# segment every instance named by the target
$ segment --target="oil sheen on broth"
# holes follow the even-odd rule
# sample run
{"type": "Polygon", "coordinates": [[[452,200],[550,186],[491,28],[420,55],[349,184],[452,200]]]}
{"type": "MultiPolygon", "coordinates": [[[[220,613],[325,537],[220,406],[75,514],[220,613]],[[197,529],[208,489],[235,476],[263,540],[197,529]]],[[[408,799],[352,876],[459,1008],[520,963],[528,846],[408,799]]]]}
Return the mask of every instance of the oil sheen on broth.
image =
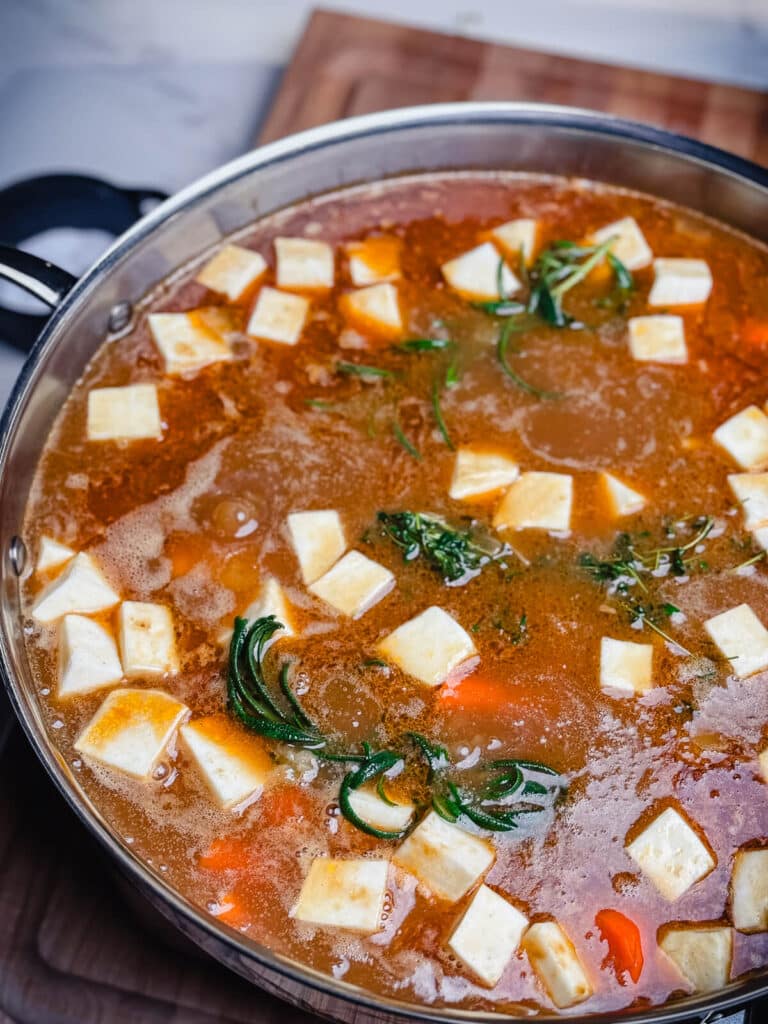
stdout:
{"type": "Polygon", "coordinates": [[[464,174],[407,178],[321,197],[266,218],[150,295],[130,331],[99,349],[56,421],[38,468],[24,530],[38,563],[24,583],[28,650],[54,740],[97,805],[141,858],[202,910],[268,947],[371,991],[411,1002],[503,1010],[614,1010],[723,986],[768,961],[768,799],[760,757],[768,708],[768,612],[764,552],[768,519],[768,393],[768,253],[717,224],[650,198],[580,181],[464,174]],[[253,624],[272,612],[288,629],[273,636],[260,668],[278,714],[256,702],[246,654],[239,661],[250,730],[227,688],[227,653],[236,614],[253,624]],[[293,729],[288,743],[275,736],[275,721],[293,729]],[[281,667],[298,708],[279,689],[281,667]]]}

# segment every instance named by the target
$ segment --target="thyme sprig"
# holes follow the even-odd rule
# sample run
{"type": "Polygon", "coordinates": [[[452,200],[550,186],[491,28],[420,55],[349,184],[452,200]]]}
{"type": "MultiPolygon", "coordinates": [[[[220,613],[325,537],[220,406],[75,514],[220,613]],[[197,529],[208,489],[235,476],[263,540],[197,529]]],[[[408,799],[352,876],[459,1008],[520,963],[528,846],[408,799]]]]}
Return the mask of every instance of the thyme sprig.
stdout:
{"type": "Polygon", "coordinates": [[[487,563],[503,554],[506,549],[501,543],[489,540],[484,543],[470,530],[455,530],[442,517],[429,513],[407,511],[396,512],[378,511],[377,518],[384,532],[403,552],[405,561],[412,561],[422,556],[430,566],[440,572],[445,582],[454,585],[462,585],[477,575],[487,563]]]}

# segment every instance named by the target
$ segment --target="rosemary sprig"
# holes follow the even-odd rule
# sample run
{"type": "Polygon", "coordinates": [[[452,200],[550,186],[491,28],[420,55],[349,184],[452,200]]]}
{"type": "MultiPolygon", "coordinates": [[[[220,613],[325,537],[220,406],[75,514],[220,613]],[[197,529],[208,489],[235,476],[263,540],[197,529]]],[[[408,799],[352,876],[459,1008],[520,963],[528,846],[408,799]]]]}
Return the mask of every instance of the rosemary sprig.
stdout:
{"type": "Polygon", "coordinates": [[[392,427],[396,441],[404,448],[407,453],[417,461],[422,461],[422,456],[420,452],[405,434],[396,415],[392,427]]]}
{"type": "Polygon", "coordinates": [[[455,448],[448,431],[443,415],[440,404],[440,390],[439,381],[435,379],[432,389],[432,407],[436,422],[441,435],[447,447],[453,451],[455,448]]]}
{"type": "Polygon", "coordinates": [[[344,375],[351,376],[357,376],[365,380],[375,380],[393,378],[397,375],[393,371],[383,368],[375,366],[341,361],[337,361],[336,366],[336,371],[344,375]]]}
{"type": "Polygon", "coordinates": [[[424,337],[425,338],[417,338],[407,339],[395,345],[394,348],[401,351],[411,353],[415,353],[448,349],[454,347],[455,343],[449,339],[424,337]]]}
{"type": "Polygon", "coordinates": [[[495,548],[481,545],[469,530],[460,531],[453,529],[440,517],[427,513],[404,511],[391,513],[380,511],[377,516],[385,534],[403,551],[405,561],[411,561],[423,556],[430,566],[440,572],[445,582],[454,585],[462,585],[478,574],[485,564],[501,554],[504,549],[499,543],[495,548]]]}
{"type": "Polygon", "coordinates": [[[512,334],[524,329],[516,320],[507,320],[500,329],[497,345],[497,355],[504,373],[522,390],[540,399],[555,399],[561,397],[560,393],[541,389],[523,379],[510,365],[508,353],[512,334]]]}

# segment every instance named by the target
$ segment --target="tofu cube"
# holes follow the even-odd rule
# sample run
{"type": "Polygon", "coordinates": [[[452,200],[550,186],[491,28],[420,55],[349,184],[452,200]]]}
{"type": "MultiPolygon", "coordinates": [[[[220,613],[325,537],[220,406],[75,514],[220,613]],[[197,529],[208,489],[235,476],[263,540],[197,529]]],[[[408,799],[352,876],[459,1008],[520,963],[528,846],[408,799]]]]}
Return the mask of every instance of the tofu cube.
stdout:
{"type": "Polygon", "coordinates": [[[243,617],[250,620],[272,615],[283,625],[283,629],[274,634],[273,639],[283,636],[293,636],[295,632],[295,626],[291,609],[284,590],[278,581],[273,577],[269,577],[264,584],[256,599],[243,611],[243,617]]]}
{"type": "Polygon", "coordinates": [[[312,593],[343,614],[355,619],[360,617],[381,600],[392,590],[395,584],[395,577],[388,569],[355,550],[351,550],[308,588],[312,593]]]}
{"type": "Polygon", "coordinates": [[[653,685],[652,675],[653,645],[618,640],[603,636],[601,643],[600,678],[600,689],[616,696],[633,696],[645,694],[653,685]]]}
{"type": "Polygon", "coordinates": [[[58,698],[64,698],[84,694],[119,682],[124,676],[115,641],[110,632],[97,622],[81,615],[64,615],[59,628],[59,673],[58,698]]]}
{"type": "Polygon", "coordinates": [[[637,513],[645,507],[646,501],[644,496],[611,474],[603,471],[600,475],[612,514],[615,518],[619,518],[637,513]]]}
{"type": "Polygon", "coordinates": [[[73,558],[76,553],[73,549],[46,536],[41,536],[38,557],[35,569],[35,573],[47,572],[64,564],[73,558]]]}
{"type": "Polygon", "coordinates": [[[351,281],[358,288],[378,283],[396,281],[401,277],[400,262],[401,243],[398,238],[391,236],[373,236],[363,241],[350,243],[346,247],[351,281]]]}
{"type": "Polygon", "coordinates": [[[310,304],[306,298],[277,290],[268,286],[262,286],[246,329],[247,334],[253,337],[293,346],[299,341],[309,312],[310,304]]]}
{"type": "Polygon", "coordinates": [[[175,735],[177,729],[190,713],[185,705],[166,693],[153,689],[134,689],[122,688],[110,693],[74,744],[74,748],[86,757],[137,779],[147,781],[158,761],[175,735]]]}
{"type": "Polygon", "coordinates": [[[502,258],[494,245],[490,242],[486,242],[473,249],[443,264],[441,268],[444,277],[449,286],[461,295],[474,300],[487,301],[498,300],[514,294],[521,288],[520,282],[502,258]],[[499,274],[500,262],[501,266],[501,292],[499,288],[499,274]]]}
{"type": "Polygon", "coordinates": [[[120,607],[118,617],[120,647],[125,675],[130,678],[179,672],[172,613],[165,605],[143,602],[124,601],[120,607]]]}
{"type": "Polygon", "coordinates": [[[449,947],[478,979],[492,989],[500,980],[507,965],[518,948],[529,923],[527,917],[493,890],[483,884],[478,889],[447,943],[449,947]]]}
{"type": "Polygon", "coordinates": [[[307,585],[314,583],[321,576],[339,559],[346,549],[346,541],[341,520],[337,512],[333,510],[315,510],[293,513],[288,516],[288,527],[292,545],[297,556],[304,581],[307,585]]]}
{"type": "Polygon", "coordinates": [[[330,289],[334,282],[334,251],[326,242],[297,237],[277,237],[274,242],[277,260],[276,281],[278,288],[318,291],[330,289]]]}
{"type": "Polygon", "coordinates": [[[715,866],[715,860],[696,832],[682,815],[673,808],[667,808],[648,825],[643,832],[626,847],[627,853],[654,885],[663,897],[671,902],[681,897],[690,887],[710,873],[715,866]]]}
{"type": "Polygon", "coordinates": [[[379,283],[344,294],[340,300],[340,308],[346,319],[355,327],[364,332],[382,335],[388,338],[397,338],[403,331],[403,322],[396,285],[389,283],[379,283]]]}
{"type": "Polygon", "coordinates": [[[39,622],[47,623],[52,622],[70,613],[87,615],[106,610],[119,602],[120,598],[107,581],[92,557],[84,553],[80,553],[71,560],[62,573],[45,588],[39,596],[32,609],[31,616],[39,622]]]}
{"type": "Polygon", "coordinates": [[[380,798],[374,790],[363,788],[349,792],[349,802],[353,810],[361,819],[379,830],[397,832],[407,828],[413,818],[415,811],[414,805],[397,803],[389,804],[380,798]]]}
{"type": "Polygon", "coordinates": [[[593,233],[592,239],[595,244],[601,245],[615,238],[609,250],[630,270],[638,270],[650,265],[653,260],[653,254],[636,220],[632,217],[628,216],[603,227],[593,233]]]}
{"type": "Polygon", "coordinates": [[[525,264],[531,264],[536,246],[538,231],[538,223],[535,219],[522,218],[509,221],[498,226],[491,231],[491,236],[493,240],[507,255],[511,260],[520,259],[520,253],[525,264]]]}
{"type": "Polygon", "coordinates": [[[166,373],[172,375],[191,374],[209,365],[232,359],[232,353],[228,345],[198,311],[182,313],[157,313],[149,315],[148,322],[154,341],[164,359],[166,373]]]}
{"type": "Polygon", "coordinates": [[[87,411],[87,437],[89,441],[159,439],[163,434],[156,386],[152,384],[136,384],[127,386],[92,389],[89,393],[87,411]]]}
{"type": "Polygon", "coordinates": [[[323,927],[343,929],[365,935],[372,934],[380,930],[388,873],[388,862],[384,860],[362,859],[334,859],[319,857],[314,860],[304,881],[298,901],[291,914],[298,920],[323,927]]]}
{"type": "Polygon", "coordinates": [[[711,272],[707,263],[701,259],[660,258],[653,260],[654,280],[648,299],[649,306],[685,306],[702,304],[706,302],[710,294],[713,282],[711,272]]]}
{"type": "Polygon", "coordinates": [[[512,484],[519,477],[519,468],[517,463],[502,452],[482,451],[467,447],[461,447],[457,451],[449,493],[450,497],[455,500],[472,500],[492,495],[512,484]]]}
{"type": "Polygon", "coordinates": [[[402,671],[430,688],[441,685],[453,670],[475,654],[476,649],[472,640],[463,628],[444,610],[436,606],[431,606],[415,617],[405,622],[379,643],[378,649],[383,658],[397,665],[402,671]]]}
{"type": "Polygon", "coordinates": [[[546,472],[524,472],[512,485],[504,496],[494,516],[493,524],[496,529],[522,530],[531,528],[555,531],[567,531],[570,527],[573,490],[573,478],[569,475],[546,472]]]}
{"type": "Polygon", "coordinates": [[[671,364],[685,364],[688,357],[683,319],[679,316],[658,314],[630,318],[628,322],[629,332],[629,347],[631,355],[635,360],[671,364]]]}
{"type": "Polygon", "coordinates": [[[731,669],[737,677],[744,678],[768,667],[768,632],[748,604],[744,603],[705,621],[704,627],[724,657],[729,661],[731,669]]]}
{"type": "Polygon", "coordinates": [[[744,514],[744,525],[747,530],[757,531],[768,524],[768,473],[752,473],[732,474],[728,476],[728,483],[737,500],[741,503],[744,514]]]}
{"type": "Polygon", "coordinates": [[[412,874],[438,898],[452,902],[460,900],[489,870],[495,858],[494,850],[490,843],[441,818],[436,812],[430,811],[398,848],[393,855],[393,863],[412,874]]]}
{"type": "Polygon", "coordinates": [[[768,416],[756,406],[752,405],[733,416],[714,431],[713,438],[738,464],[743,470],[757,470],[768,466],[768,416]]]}
{"type": "Polygon", "coordinates": [[[522,946],[536,975],[554,1004],[561,1009],[573,1006],[590,997],[594,990],[572,943],[563,929],[557,922],[549,921],[533,924],[523,936],[522,946]]]}
{"type": "Polygon", "coordinates": [[[737,852],[734,859],[730,892],[731,917],[735,928],[741,932],[751,933],[768,931],[768,849],[744,849],[737,852]]]}
{"type": "Polygon", "coordinates": [[[665,929],[659,941],[659,947],[674,965],[694,993],[709,993],[723,988],[729,983],[733,949],[733,932],[730,927],[714,925],[672,926],[665,929]]]}
{"type": "Polygon", "coordinates": [[[232,302],[238,302],[251,287],[255,285],[266,272],[267,264],[260,253],[233,244],[229,244],[222,247],[197,275],[196,281],[211,290],[224,295],[232,302]]]}
{"type": "Polygon", "coordinates": [[[193,720],[181,727],[180,734],[186,749],[215,800],[218,805],[225,810],[237,807],[259,795],[272,768],[272,761],[261,740],[247,732],[225,715],[217,714],[193,720]]]}

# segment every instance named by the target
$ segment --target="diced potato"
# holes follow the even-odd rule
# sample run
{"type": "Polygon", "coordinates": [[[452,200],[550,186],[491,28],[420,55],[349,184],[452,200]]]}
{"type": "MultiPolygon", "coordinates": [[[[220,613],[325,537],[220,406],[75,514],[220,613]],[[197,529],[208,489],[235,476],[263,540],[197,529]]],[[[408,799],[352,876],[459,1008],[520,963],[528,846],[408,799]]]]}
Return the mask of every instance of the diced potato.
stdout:
{"type": "Polygon", "coordinates": [[[436,606],[431,606],[415,617],[405,622],[379,643],[378,650],[385,659],[394,663],[407,674],[429,687],[436,687],[443,683],[453,670],[476,653],[473,641],[461,626],[444,610],[436,606]]]}
{"type": "Polygon", "coordinates": [[[185,705],[166,693],[153,689],[131,689],[123,688],[111,692],[74,744],[75,749],[86,757],[140,780],[148,780],[156,764],[173,738],[179,725],[189,716],[189,710],[185,705]]]}
{"type": "Polygon", "coordinates": [[[576,1005],[591,996],[594,990],[572,943],[563,929],[557,922],[549,921],[533,924],[522,938],[522,947],[540,981],[555,1005],[561,1009],[576,1005]]]}
{"type": "Polygon", "coordinates": [[[59,676],[58,697],[63,698],[84,694],[119,682],[123,676],[122,667],[114,639],[108,630],[98,623],[80,615],[65,615],[61,622],[59,636],[59,676]]]}
{"type": "Polygon", "coordinates": [[[732,474],[728,476],[728,483],[735,496],[742,506],[744,514],[744,525],[747,530],[757,531],[761,528],[768,525],[768,473],[762,473],[750,473],[732,474]]]}
{"type": "Polygon", "coordinates": [[[356,287],[362,287],[378,283],[395,281],[401,277],[400,262],[401,241],[394,236],[373,236],[363,241],[350,243],[346,246],[351,280],[356,287]]]}
{"type": "Polygon", "coordinates": [[[499,269],[502,258],[494,245],[490,242],[486,242],[473,249],[443,264],[441,268],[444,278],[451,288],[462,295],[475,300],[488,301],[496,300],[515,294],[521,287],[520,282],[504,261],[501,272],[501,294],[499,288],[499,269]]]}
{"type": "Polygon", "coordinates": [[[702,925],[696,926],[682,925],[665,928],[659,942],[659,948],[672,962],[694,993],[706,993],[718,990],[726,986],[730,979],[730,972],[733,953],[733,931],[730,927],[714,925],[702,925]]]}
{"type": "Polygon", "coordinates": [[[392,283],[379,283],[347,293],[341,297],[340,306],[342,313],[351,324],[364,332],[369,332],[389,338],[399,337],[403,329],[403,323],[397,289],[392,283]]]}
{"type": "Polygon", "coordinates": [[[569,529],[573,494],[573,479],[570,475],[546,472],[524,472],[512,485],[503,497],[494,517],[493,524],[495,528],[517,530],[533,528],[555,531],[565,531],[569,529]]]}
{"type": "Polygon", "coordinates": [[[528,918],[493,890],[483,884],[478,889],[447,943],[451,949],[474,974],[486,985],[491,988],[499,982],[507,965],[518,948],[528,924],[528,918]]]}
{"type": "Polygon", "coordinates": [[[54,621],[69,613],[88,615],[108,609],[117,604],[120,598],[106,580],[93,558],[88,554],[80,553],[72,559],[61,574],[42,591],[32,609],[32,617],[38,621],[45,623],[54,621]]]}
{"type": "Polygon", "coordinates": [[[678,315],[657,315],[634,317],[628,320],[630,353],[635,360],[672,364],[685,364],[688,357],[683,319],[678,315]]]}
{"type": "Polygon", "coordinates": [[[163,433],[156,386],[152,384],[137,384],[118,387],[96,388],[89,392],[87,412],[87,439],[92,441],[159,439],[163,433]]]}
{"type": "Polygon", "coordinates": [[[512,220],[498,226],[491,231],[492,238],[507,254],[512,259],[518,258],[521,252],[525,264],[531,264],[536,246],[538,231],[538,223],[535,219],[522,218],[512,220]]]}
{"type": "Polygon", "coordinates": [[[329,569],[344,554],[346,543],[343,527],[338,513],[333,510],[317,510],[292,513],[288,516],[288,526],[293,548],[297,556],[304,581],[308,585],[313,583],[329,569]]]}
{"type": "Polygon", "coordinates": [[[157,313],[148,315],[148,323],[155,342],[165,361],[166,374],[173,375],[192,373],[212,364],[232,359],[232,352],[226,343],[196,310],[186,313],[157,313]]]}
{"type": "Polygon", "coordinates": [[[727,451],[743,470],[757,470],[768,466],[768,418],[757,406],[753,405],[746,408],[723,423],[713,434],[714,441],[727,451]]]}
{"type": "Polygon", "coordinates": [[[632,217],[628,216],[605,226],[593,233],[592,239],[595,244],[601,245],[613,238],[617,239],[610,247],[611,252],[630,270],[637,270],[650,265],[653,260],[653,254],[636,220],[632,217]]]}
{"type": "Polygon", "coordinates": [[[502,452],[484,451],[465,446],[458,449],[454,464],[454,470],[449,492],[449,496],[455,500],[471,500],[490,495],[511,485],[519,476],[519,468],[516,462],[502,452]]]}
{"type": "Polygon", "coordinates": [[[709,297],[713,282],[711,272],[707,263],[700,259],[658,258],[653,261],[654,281],[648,299],[649,306],[679,306],[704,304],[709,297]]]}
{"type": "Polygon", "coordinates": [[[601,472],[601,479],[604,485],[613,516],[617,518],[635,514],[643,509],[647,503],[644,496],[608,472],[601,472]]]}
{"type": "Polygon", "coordinates": [[[338,928],[366,935],[375,933],[380,929],[388,872],[388,862],[384,860],[362,859],[334,859],[319,857],[313,861],[292,914],[298,920],[324,927],[338,928]]]}
{"type": "Polygon", "coordinates": [[[353,618],[358,618],[385,597],[395,587],[395,577],[388,569],[355,550],[351,550],[309,587],[310,591],[340,612],[353,618]]]}
{"type": "Polygon", "coordinates": [[[232,244],[223,246],[197,275],[196,281],[211,290],[224,295],[232,302],[237,302],[266,272],[267,264],[260,253],[232,244]]]}
{"type": "Polygon", "coordinates": [[[39,553],[34,572],[46,572],[67,562],[77,553],[69,547],[56,541],[49,537],[43,536],[40,541],[39,553]]]}
{"type": "Polygon", "coordinates": [[[179,672],[172,613],[167,606],[153,603],[126,601],[120,606],[118,617],[120,647],[125,675],[129,678],[148,675],[160,675],[179,672]]]}
{"type": "Polygon", "coordinates": [[[218,805],[224,809],[237,807],[260,793],[272,768],[272,761],[261,740],[245,731],[225,715],[217,714],[197,719],[181,727],[180,734],[189,753],[218,805]]]}
{"type": "Polygon", "coordinates": [[[653,644],[642,644],[603,637],[601,641],[600,686],[602,690],[615,695],[626,696],[633,696],[645,694],[653,685],[652,672],[653,644]]]}
{"type": "Polygon", "coordinates": [[[388,803],[380,798],[373,789],[360,788],[349,793],[349,802],[353,811],[363,820],[375,828],[386,831],[396,832],[405,829],[410,823],[416,810],[412,804],[388,803]]]}
{"type": "Polygon", "coordinates": [[[306,290],[325,290],[332,288],[334,281],[334,250],[325,242],[303,238],[277,237],[274,242],[277,260],[276,281],[279,288],[306,290]]]}
{"type": "Polygon", "coordinates": [[[452,902],[460,900],[487,872],[495,859],[495,854],[490,843],[465,831],[457,825],[448,822],[431,810],[394,853],[393,861],[396,865],[413,874],[437,897],[452,902]]]}
{"type": "Polygon", "coordinates": [[[734,674],[741,679],[768,667],[768,632],[749,605],[745,603],[728,610],[704,622],[704,627],[722,654],[727,659],[734,674]]]}
{"type": "Polygon", "coordinates": [[[710,852],[686,819],[673,808],[667,808],[651,822],[640,835],[626,847],[626,851],[666,900],[673,901],[682,896],[690,887],[710,873],[716,865],[710,852]]]}
{"type": "Polygon", "coordinates": [[[742,849],[735,854],[731,882],[731,915],[734,927],[739,931],[748,933],[768,931],[768,849],[742,849]]]}
{"type": "Polygon", "coordinates": [[[309,301],[304,297],[280,291],[265,285],[261,289],[246,329],[247,334],[253,337],[294,346],[300,339],[310,308],[309,301]]]}

